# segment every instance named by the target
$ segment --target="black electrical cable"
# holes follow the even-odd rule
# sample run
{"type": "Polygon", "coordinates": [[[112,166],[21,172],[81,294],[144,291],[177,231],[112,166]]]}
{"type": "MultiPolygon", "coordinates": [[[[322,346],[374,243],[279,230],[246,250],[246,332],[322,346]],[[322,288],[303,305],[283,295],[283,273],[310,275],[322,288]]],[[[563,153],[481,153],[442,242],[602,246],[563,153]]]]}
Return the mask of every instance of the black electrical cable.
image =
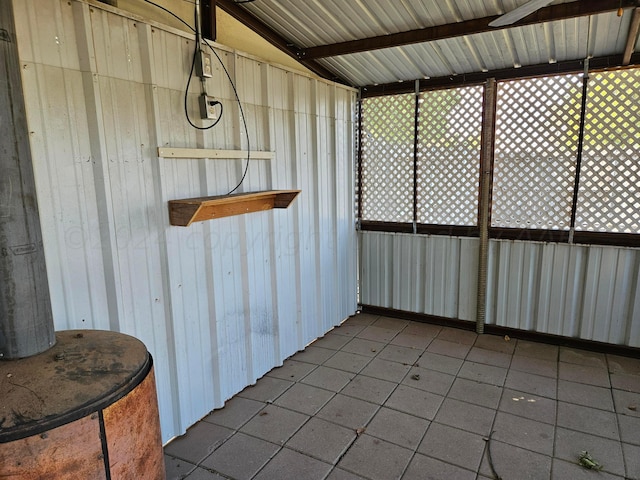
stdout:
{"type": "MultiPolygon", "coordinates": [[[[247,159],[243,174],[239,182],[232,190],[226,194],[229,195],[236,191],[242,184],[247,174],[250,160],[250,141],[247,123],[243,108],[235,85],[229,73],[220,57],[207,40],[203,38],[203,40],[216,57],[223,69],[232,87],[239,109],[245,130],[247,141],[247,159]]],[[[143,0],[146,2],[162,10],[171,15],[189,28],[192,32],[197,33],[195,29],[180,17],[166,8],[150,0],[143,0]]],[[[186,98],[192,75],[193,69],[195,65],[195,56],[198,50],[196,44],[196,49],[192,63],[191,69],[187,85],[187,90],[185,90],[185,113],[187,106],[186,98]]],[[[204,127],[198,127],[192,124],[187,115],[190,124],[196,128],[202,129],[204,127]]],[[[216,124],[220,121],[221,115],[216,122],[216,124]]]]}

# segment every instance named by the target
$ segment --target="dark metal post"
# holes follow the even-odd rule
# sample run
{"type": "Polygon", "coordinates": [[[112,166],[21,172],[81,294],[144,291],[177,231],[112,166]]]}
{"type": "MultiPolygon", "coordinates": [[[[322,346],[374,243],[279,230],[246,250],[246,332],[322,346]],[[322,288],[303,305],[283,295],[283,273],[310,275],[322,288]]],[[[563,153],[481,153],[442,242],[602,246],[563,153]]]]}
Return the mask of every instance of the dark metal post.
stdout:
{"type": "Polygon", "coordinates": [[[15,359],[31,356],[42,352],[54,345],[55,339],[50,299],[36,196],[36,192],[21,81],[12,5],[11,1],[0,1],[0,230],[0,359],[15,359]]]}

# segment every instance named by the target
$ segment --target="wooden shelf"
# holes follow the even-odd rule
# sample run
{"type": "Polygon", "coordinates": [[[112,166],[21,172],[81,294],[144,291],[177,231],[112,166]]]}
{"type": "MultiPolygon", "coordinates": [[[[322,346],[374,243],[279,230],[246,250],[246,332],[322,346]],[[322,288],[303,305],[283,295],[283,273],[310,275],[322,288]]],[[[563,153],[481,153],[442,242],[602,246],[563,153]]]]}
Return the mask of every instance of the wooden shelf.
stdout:
{"type": "Polygon", "coordinates": [[[195,222],[203,221],[277,208],[288,208],[298,195],[301,190],[271,190],[219,196],[203,197],[169,201],[169,212],[171,225],[180,226],[188,226],[195,222]]]}

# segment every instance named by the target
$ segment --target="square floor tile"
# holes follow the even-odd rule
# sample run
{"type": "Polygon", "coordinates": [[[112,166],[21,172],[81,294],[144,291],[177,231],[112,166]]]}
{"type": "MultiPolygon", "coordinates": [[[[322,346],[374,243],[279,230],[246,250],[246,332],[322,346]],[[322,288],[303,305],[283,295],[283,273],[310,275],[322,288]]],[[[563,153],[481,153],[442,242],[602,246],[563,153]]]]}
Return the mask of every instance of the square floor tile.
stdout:
{"type": "Polygon", "coordinates": [[[343,323],[343,324],[333,329],[332,332],[337,335],[341,335],[351,337],[355,336],[365,328],[365,325],[347,324],[343,323]]]}
{"type": "Polygon", "coordinates": [[[338,394],[321,409],[316,416],[326,420],[349,428],[356,429],[365,427],[378,409],[377,405],[344,395],[338,394]]]}
{"type": "Polygon", "coordinates": [[[611,388],[608,371],[605,368],[588,366],[559,362],[559,379],[580,383],[598,386],[606,388],[611,388]]]}
{"type": "Polygon", "coordinates": [[[372,325],[378,327],[391,330],[394,330],[398,332],[404,329],[407,325],[411,323],[409,320],[384,316],[380,316],[372,325]]]}
{"type": "Polygon", "coordinates": [[[401,332],[397,336],[392,339],[390,343],[394,345],[402,346],[416,349],[422,351],[432,342],[432,337],[427,337],[419,335],[408,333],[401,332]]]}
{"type": "Polygon", "coordinates": [[[622,450],[620,442],[566,429],[559,427],[556,432],[555,451],[553,456],[572,462],[576,462],[581,451],[587,451],[591,453],[597,461],[603,465],[603,471],[618,475],[625,476],[625,468],[622,450]]]}
{"type": "Polygon", "coordinates": [[[349,372],[356,373],[360,372],[371,360],[371,357],[356,354],[342,351],[339,351],[324,363],[325,366],[349,372]]]}
{"type": "Polygon", "coordinates": [[[620,429],[620,438],[622,442],[630,443],[631,444],[640,445],[640,418],[623,415],[617,415],[618,420],[620,429]]]}
{"type": "Polygon", "coordinates": [[[291,381],[298,381],[303,378],[315,368],[315,365],[290,359],[287,359],[281,367],[276,367],[266,374],[266,376],[278,378],[291,381]]]}
{"type": "Polygon", "coordinates": [[[602,353],[592,352],[586,350],[576,349],[565,347],[561,347],[560,350],[559,360],[563,362],[602,368],[607,368],[607,362],[605,354],[602,353]]]}
{"type": "MultiPolygon", "coordinates": [[[[549,480],[551,473],[551,465],[552,461],[551,457],[491,439],[487,446],[480,469],[480,473],[489,478],[495,478],[491,471],[488,459],[488,449],[489,449],[496,473],[504,480],[516,479],[537,480],[549,480]]],[[[564,477],[563,480],[571,480],[573,477],[564,477]]]]}
{"type": "Polygon", "coordinates": [[[417,366],[453,375],[456,375],[463,363],[463,359],[456,358],[449,356],[437,354],[426,351],[420,357],[415,366],[417,366]]]}
{"type": "Polygon", "coordinates": [[[558,400],[610,411],[614,411],[611,389],[578,383],[571,382],[563,380],[559,380],[558,385],[558,400]]]}
{"type": "Polygon", "coordinates": [[[294,382],[266,376],[260,379],[255,385],[247,387],[237,395],[241,397],[263,402],[272,402],[291,386],[292,386],[294,382]]]}
{"type": "Polygon", "coordinates": [[[609,371],[613,373],[635,375],[640,376],[640,359],[638,358],[626,357],[608,354],[607,357],[609,371]]]}
{"type": "Polygon", "coordinates": [[[622,374],[615,373],[610,375],[610,378],[612,387],[616,389],[640,393],[640,376],[636,375],[622,374]]]}
{"type": "Polygon", "coordinates": [[[508,369],[504,368],[467,361],[465,361],[458,373],[458,377],[499,386],[503,386],[508,369]]]}
{"type": "Polygon", "coordinates": [[[426,369],[419,367],[413,367],[405,377],[401,383],[410,387],[419,389],[445,396],[448,392],[455,378],[455,376],[432,370],[426,369]]]}
{"type": "Polygon", "coordinates": [[[233,430],[220,426],[204,422],[200,422],[189,428],[185,434],[173,440],[166,446],[164,450],[168,455],[182,459],[197,465],[233,434],[233,430]]]}
{"type": "Polygon", "coordinates": [[[185,477],[184,476],[184,480],[226,480],[226,478],[214,472],[212,472],[200,467],[198,467],[185,477]]]}
{"type": "Polygon", "coordinates": [[[540,376],[523,372],[509,370],[504,386],[508,388],[550,398],[555,399],[557,395],[557,380],[553,378],[540,376]]]}
{"type": "Polygon", "coordinates": [[[316,365],[321,365],[336,353],[335,350],[325,349],[326,348],[315,347],[311,345],[311,346],[306,347],[304,351],[298,352],[294,355],[296,361],[304,362],[309,363],[316,365]]]}
{"type": "Polygon", "coordinates": [[[482,435],[489,435],[495,414],[495,410],[475,405],[446,397],[435,418],[436,422],[444,424],[482,435]]]}
{"type": "Polygon", "coordinates": [[[358,333],[357,337],[363,339],[384,343],[390,342],[399,332],[399,330],[379,327],[374,325],[373,325],[367,327],[358,333]]]}
{"type": "Polygon", "coordinates": [[[402,385],[400,385],[392,394],[385,404],[386,407],[401,411],[429,420],[433,419],[443,400],[443,397],[432,393],[402,385]]]}
{"type": "Polygon", "coordinates": [[[456,378],[447,397],[460,400],[494,409],[498,406],[502,392],[502,388],[497,386],[466,379],[462,378],[456,378]]]}
{"type": "Polygon", "coordinates": [[[439,334],[443,327],[437,325],[425,323],[415,322],[410,322],[401,333],[417,335],[430,338],[435,338],[439,334]]]}
{"type": "Polygon", "coordinates": [[[371,324],[377,320],[381,316],[367,313],[358,312],[350,317],[341,324],[344,325],[362,325],[367,326],[371,324]]]}
{"type": "Polygon", "coordinates": [[[432,422],[425,436],[418,449],[418,452],[461,467],[476,471],[480,464],[483,454],[485,446],[485,442],[483,436],[438,423],[432,422]]]}
{"type": "Polygon", "coordinates": [[[464,344],[469,345],[473,345],[478,337],[476,333],[472,331],[455,328],[447,327],[443,327],[437,337],[440,340],[451,342],[464,344]]]}
{"type": "Polygon", "coordinates": [[[307,384],[335,392],[339,391],[355,376],[352,373],[323,366],[320,366],[304,378],[301,382],[307,384]]]}
{"type": "Polygon", "coordinates": [[[329,475],[326,480],[367,480],[365,478],[347,471],[338,468],[334,468],[329,475]]]}
{"type": "Polygon", "coordinates": [[[446,479],[465,480],[473,480],[477,477],[474,472],[441,461],[434,458],[428,457],[420,454],[416,454],[410,463],[401,480],[442,480],[446,479]]]}
{"type": "Polygon", "coordinates": [[[316,418],[312,418],[287,442],[286,446],[292,449],[324,461],[331,464],[335,464],[343,453],[347,450],[356,437],[356,433],[353,429],[344,427],[316,418]]]}
{"type": "Polygon", "coordinates": [[[492,438],[498,441],[533,451],[551,456],[553,452],[555,426],[528,419],[503,412],[498,412],[494,421],[492,438]]]}
{"type": "Polygon", "coordinates": [[[517,340],[507,339],[508,337],[497,335],[484,334],[478,336],[474,344],[474,347],[497,352],[510,355],[513,353],[517,344],[517,340]]]}
{"type": "Polygon", "coordinates": [[[339,335],[330,332],[324,336],[314,341],[312,344],[315,347],[319,347],[328,349],[333,350],[338,350],[351,340],[349,336],[339,335]]]}
{"type": "Polygon", "coordinates": [[[432,341],[427,350],[427,352],[444,355],[452,357],[464,359],[471,348],[471,345],[452,342],[443,340],[438,337],[432,341]]]}
{"type": "Polygon", "coordinates": [[[382,349],[385,345],[384,343],[356,337],[354,338],[342,348],[342,351],[359,354],[364,356],[373,357],[377,355],[382,349]]]}
{"type": "Polygon", "coordinates": [[[329,401],[335,394],[335,393],[309,385],[297,383],[279,397],[274,403],[279,406],[300,412],[309,415],[313,415],[329,401]]]}
{"type": "Polygon", "coordinates": [[[558,401],[557,425],[571,429],[616,440],[620,439],[615,413],[587,407],[558,401]]]}
{"type": "Polygon", "coordinates": [[[269,405],[240,429],[241,431],[248,434],[279,445],[283,444],[306,422],[309,417],[305,415],[274,405],[269,405]]]}
{"type": "Polygon", "coordinates": [[[555,361],[542,359],[533,357],[521,356],[514,356],[511,363],[510,368],[514,370],[525,372],[548,377],[557,378],[558,374],[558,363],[555,361]]]}
{"type": "Polygon", "coordinates": [[[203,421],[220,425],[233,429],[238,429],[258,412],[267,405],[266,403],[240,397],[236,396],[226,402],[223,408],[214,411],[203,419],[203,421]]]}
{"type": "Polygon", "coordinates": [[[538,358],[557,362],[559,353],[559,347],[554,345],[545,344],[543,343],[518,340],[514,353],[515,355],[519,355],[538,358]]]}
{"type": "Polygon", "coordinates": [[[404,378],[411,367],[408,365],[404,365],[400,363],[374,358],[360,373],[368,376],[398,383],[404,378]]]}
{"type": "Polygon", "coordinates": [[[365,434],[360,436],[349,450],[340,461],[338,465],[343,469],[353,472],[374,480],[390,480],[399,479],[406,466],[409,462],[412,456],[412,451],[374,437],[365,434]]]}
{"type": "Polygon", "coordinates": [[[299,480],[303,479],[308,480],[321,480],[325,478],[332,466],[308,456],[294,451],[284,447],[254,478],[254,480],[299,480]]]}
{"type": "Polygon", "coordinates": [[[409,365],[413,365],[419,358],[422,351],[414,348],[406,347],[395,345],[386,345],[377,357],[381,359],[409,365]]]}
{"type": "Polygon", "coordinates": [[[175,458],[168,455],[164,455],[166,478],[166,480],[181,480],[185,478],[187,474],[194,470],[197,466],[181,459],[175,458]]]}
{"type": "Polygon", "coordinates": [[[601,472],[587,469],[581,466],[576,462],[569,462],[559,459],[553,459],[553,473],[550,480],[625,480],[619,476],[615,476],[605,472],[601,472]]]}
{"type": "Polygon", "coordinates": [[[556,418],[556,411],[557,401],[552,399],[514,390],[506,389],[502,392],[502,396],[498,410],[541,422],[551,424],[555,424],[556,418]]]}
{"type": "Polygon", "coordinates": [[[510,354],[485,349],[474,346],[469,352],[466,358],[468,361],[472,361],[478,363],[490,365],[507,368],[510,366],[512,355],[510,354]]]}
{"type": "Polygon", "coordinates": [[[626,475],[628,479],[633,480],[640,480],[640,446],[623,443],[622,445],[623,453],[625,461],[626,469],[626,475]]]}
{"type": "Polygon", "coordinates": [[[368,425],[366,429],[367,434],[413,450],[417,447],[429,425],[430,421],[384,407],[382,407],[368,425]]]}
{"type": "Polygon", "coordinates": [[[373,403],[381,405],[389,396],[396,387],[397,384],[383,380],[370,377],[363,375],[357,375],[341,390],[341,394],[361,399],[373,403]]]}
{"type": "Polygon", "coordinates": [[[613,389],[612,392],[614,401],[615,411],[620,414],[640,417],[640,393],[624,391],[622,390],[613,389]]]}
{"type": "Polygon", "coordinates": [[[237,433],[225,442],[225,443],[202,462],[202,466],[239,480],[243,480],[252,478],[280,448],[279,446],[241,433],[237,433]]]}

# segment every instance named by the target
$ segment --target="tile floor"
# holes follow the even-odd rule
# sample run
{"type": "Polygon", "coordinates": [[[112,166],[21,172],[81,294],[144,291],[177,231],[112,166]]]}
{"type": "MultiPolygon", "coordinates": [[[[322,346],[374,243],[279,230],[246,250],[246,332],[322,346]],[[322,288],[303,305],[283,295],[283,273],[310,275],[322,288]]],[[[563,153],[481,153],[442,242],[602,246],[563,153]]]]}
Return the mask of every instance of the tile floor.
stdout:
{"type": "Polygon", "coordinates": [[[428,480],[471,480],[492,478],[487,447],[496,471],[504,480],[640,479],[640,360],[487,335],[480,336],[468,331],[360,313],[292,357],[229,401],[225,407],[210,414],[165,447],[167,478],[194,480],[234,479],[277,480],[428,480]],[[577,466],[577,455],[585,449],[605,467],[600,473],[577,466]]]}

